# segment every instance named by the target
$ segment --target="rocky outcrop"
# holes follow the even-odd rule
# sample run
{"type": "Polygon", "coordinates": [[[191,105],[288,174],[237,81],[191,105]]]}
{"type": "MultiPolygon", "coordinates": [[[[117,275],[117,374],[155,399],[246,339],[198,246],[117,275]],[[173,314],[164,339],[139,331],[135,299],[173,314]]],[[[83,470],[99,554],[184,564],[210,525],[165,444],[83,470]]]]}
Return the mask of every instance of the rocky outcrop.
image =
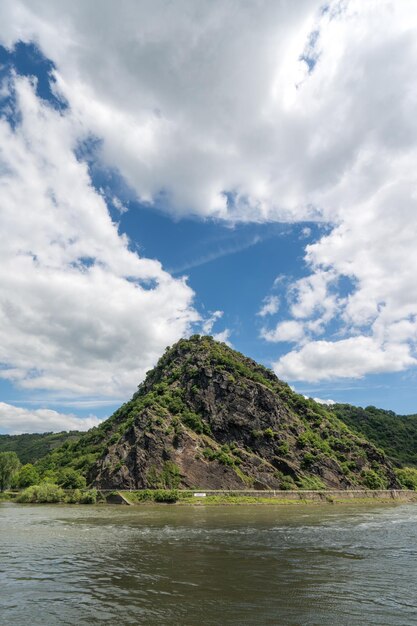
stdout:
{"type": "Polygon", "coordinates": [[[341,489],[366,487],[383,489],[399,487],[392,467],[382,452],[365,440],[354,434],[326,408],[295,393],[269,370],[208,337],[195,336],[188,340],[182,340],[166,352],[155,369],[150,372],[134,397],[100,428],[96,430],[95,439],[101,443],[101,453],[90,469],[88,476],[90,483],[102,488],[156,488],[261,489],[328,488],[341,489]]]}

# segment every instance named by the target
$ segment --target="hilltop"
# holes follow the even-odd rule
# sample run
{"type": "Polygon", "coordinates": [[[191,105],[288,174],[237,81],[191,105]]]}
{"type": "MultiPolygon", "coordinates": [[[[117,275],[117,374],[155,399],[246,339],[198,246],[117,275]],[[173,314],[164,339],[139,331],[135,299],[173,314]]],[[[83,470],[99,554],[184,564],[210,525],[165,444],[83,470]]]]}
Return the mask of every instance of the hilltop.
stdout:
{"type": "Polygon", "coordinates": [[[354,433],[329,409],[295,393],[271,371],[210,337],[194,336],[187,340],[181,340],[166,351],[154,369],[149,372],[133,397],[100,426],[91,430],[74,443],[68,442],[39,462],[39,470],[52,472],[63,467],[71,467],[83,473],[91,485],[103,488],[130,488],[134,489],[167,487],[219,489],[268,488],[276,489],[307,488],[349,488],[353,487],[394,488],[399,486],[392,465],[383,452],[361,436],[354,433]]]}

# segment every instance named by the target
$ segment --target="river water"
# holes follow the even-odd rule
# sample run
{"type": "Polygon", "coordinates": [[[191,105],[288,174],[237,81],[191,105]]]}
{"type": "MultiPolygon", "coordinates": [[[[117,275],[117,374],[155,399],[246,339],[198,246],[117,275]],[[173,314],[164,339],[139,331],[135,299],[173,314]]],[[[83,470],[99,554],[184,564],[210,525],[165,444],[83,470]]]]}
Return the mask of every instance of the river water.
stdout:
{"type": "Polygon", "coordinates": [[[111,506],[17,505],[2,503],[0,507],[0,624],[9,626],[102,625],[120,626],[131,625],[224,626],[228,625],[327,626],[402,626],[417,625],[417,505],[332,505],[188,507],[162,505],[130,507],[111,506]]]}

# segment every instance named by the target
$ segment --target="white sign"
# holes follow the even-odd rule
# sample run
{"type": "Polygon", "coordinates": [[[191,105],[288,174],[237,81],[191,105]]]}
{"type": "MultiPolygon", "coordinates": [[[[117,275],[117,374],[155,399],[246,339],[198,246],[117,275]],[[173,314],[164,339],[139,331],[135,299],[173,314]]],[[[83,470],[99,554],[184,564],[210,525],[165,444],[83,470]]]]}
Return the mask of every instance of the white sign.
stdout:
{"type": "Polygon", "coordinates": [[[200,492],[202,493],[198,492],[193,494],[195,495],[193,496],[198,497],[206,497],[206,493],[200,492]]]}

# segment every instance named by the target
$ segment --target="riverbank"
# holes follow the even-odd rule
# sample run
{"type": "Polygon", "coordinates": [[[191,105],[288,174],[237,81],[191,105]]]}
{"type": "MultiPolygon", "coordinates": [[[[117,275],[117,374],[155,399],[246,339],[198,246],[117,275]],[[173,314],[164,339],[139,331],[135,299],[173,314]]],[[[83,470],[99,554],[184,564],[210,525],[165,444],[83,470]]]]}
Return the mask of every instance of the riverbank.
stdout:
{"type": "Polygon", "coordinates": [[[417,492],[406,490],[360,490],[280,491],[276,490],[266,491],[214,491],[150,490],[142,491],[126,491],[112,492],[106,499],[114,504],[138,505],[151,502],[160,503],[169,503],[179,505],[233,505],[240,504],[289,505],[312,503],[316,504],[361,503],[367,504],[375,502],[385,503],[402,502],[417,502],[417,492]]]}
{"type": "Polygon", "coordinates": [[[402,490],[307,490],[281,491],[277,490],[261,491],[248,490],[242,491],[210,490],[145,490],[129,491],[121,490],[117,491],[91,489],[76,494],[79,490],[61,490],[58,498],[56,490],[46,493],[45,497],[40,497],[41,491],[34,491],[36,496],[29,500],[22,497],[23,492],[12,491],[0,493],[0,502],[5,501],[20,503],[111,504],[117,505],[138,506],[151,503],[181,506],[241,505],[246,504],[270,505],[325,504],[345,504],[396,503],[417,502],[417,491],[402,490]]]}

